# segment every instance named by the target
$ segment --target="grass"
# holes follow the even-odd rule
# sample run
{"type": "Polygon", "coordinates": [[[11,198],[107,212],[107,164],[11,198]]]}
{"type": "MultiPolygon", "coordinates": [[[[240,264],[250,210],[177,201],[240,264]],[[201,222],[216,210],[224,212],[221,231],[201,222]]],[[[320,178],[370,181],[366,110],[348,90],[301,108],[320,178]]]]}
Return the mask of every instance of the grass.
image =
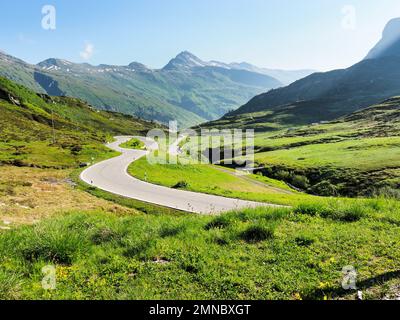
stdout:
{"type": "Polygon", "coordinates": [[[344,266],[353,265],[357,270],[359,287],[367,298],[380,298],[396,294],[400,279],[393,276],[398,270],[400,258],[399,203],[382,199],[378,199],[362,205],[363,216],[353,221],[324,216],[321,212],[341,212],[344,208],[351,209],[352,205],[334,200],[316,208],[273,209],[261,208],[228,213],[218,217],[187,215],[182,216],[154,215],[115,216],[101,212],[93,213],[75,212],[0,234],[0,297],[23,299],[325,299],[354,299],[356,292],[341,290],[342,270],[344,266]],[[41,288],[42,266],[56,265],[57,289],[48,291],[41,288]],[[374,283],[375,278],[383,279],[381,283],[374,283]]]}
{"type": "Polygon", "coordinates": [[[367,139],[346,141],[334,143],[306,145],[306,146],[284,150],[280,150],[257,154],[255,158],[258,163],[268,163],[272,165],[283,164],[290,166],[294,165],[300,168],[314,167],[325,167],[329,166],[333,167],[362,168],[363,170],[370,171],[382,168],[383,165],[389,168],[395,168],[400,167],[400,137],[392,137],[388,138],[373,138],[367,139]],[[357,159],[357,161],[352,160],[357,159]]]}
{"type": "MultiPolygon", "coordinates": [[[[244,176],[237,176],[234,170],[223,168],[219,168],[212,165],[202,164],[169,164],[165,165],[161,164],[150,164],[145,157],[132,163],[129,167],[128,172],[135,177],[153,183],[173,188],[217,195],[234,198],[288,205],[292,205],[314,197],[297,192],[286,185],[276,180],[256,175],[244,176]]],[[[319,201],[316,197],[314,201],[319,201]]]]}
{"type": "Polygon", "coordinates": [[[136,149],[143,150],[145,149],[145,145],[143,142],[136,138],[132,138],[132,139],[120,145],[121,148],[132,149],[136,149]]]}
{"type": "MultiPolygon", "coordinates": [[[[133,119],[107,113],[97,113],[81,102],[64,98],[48,103],[49,97],[40,97],[11,84],[0,82],[20,102],[21,106],[0,99],[1,114],[0,165],[0,299],[294,299],[354,299],[357,292],[342,290],[343,267],[354,266],[357,272],[357,285],[366,299],[395,298],[399,296],[400,276],[400,203],[394,199],[398,193],[392,187],[381,193],[394,198],[354,199],[311,196],[294,190],[282,181],[299,184],[312,189],[317,180],[310,173],[325,180],[329,178],[321,168],[329,169],[341,183],[325,185],[325,189],[339,190],[340,184],[349,183],[339,174],[346,169],[358,170],[353,164],[356,155],[371,170],[381,176],[385,165],[385,172],[396,172],[396,126],[365,126],[354,120],[257,135],[256,142],[258,154],[275,155],[276,160],[287,151],[287,158],[271,167],[270,177],[259,175],[237,176],[232,169],[208,165],[150,165],[145,158],[133,163],[129,169],[132,174],[152,182],[177,188],[233,197],[291,205],[287,208],[262,208],[241,210],[216,216],[193,215],[110,194],[79,181],[82,162],[95,162],[117,155],[102,145],[115,134],[135,135],[140,128],[133,119]],[[56,267],[56,290],[44,290],[41,285],[43,277],[42,268],[49,265],[56,267]],[[56,142],[52,141],[51,107],[54,107],[56,142]],[[289,153],[304,160],[290,162],[289,153]],[[302,149],[309,150],[309,156],[295,153],[302,149]],[[116,127],[113,118],[122,125],[116,127]]],[[[353,171],[354,187],[363,187],[360,175],[353,171]]],[[[395,173],[384,178],[396,186],[395,173]]],[[[367,171],[368,181],[374,181],[374,175],[367,171]]]]}
{"type": "Polygon", "coordinates": [[[80,186],[70,179],[71,169],[65,170],[18,167],[12,166],[0,166],[0,227],[10,228],[14,228],[22,224],[30,224],[35,223],[44,219],[55,217],[60,214],[74,210],[80,210],[88,212],[100,209],[111,214],[136,214],[143,211],[136,210],[132,206],[130,207],[93,196],[88,193],[81,190],[80,186]]]}
{"type": "MultiPolygon", "coordinates": [[[[394,194],[400,185],[400,134],[399,117],[400,98],[395,97],[381,103],[359,111],[337,120],[327,123],[317,123],[306,126],[287,128],[271,128],[265,132],[256,132],[254,143],[256,167],[265,167],[259,172],[265,176],[286,182],[309,193],[325,196],[371,196],[384,192],[394,194]]],[[[196,148],[197,139],[191,138],[186,147],[186,151],[193,152],[196,148]]],[[[199,152],[204,153],[210,146],[210,142],[206,141],[199,148],[199,152]]],[[[226,120],[228,125],[240,128],[240,123],[233,122],[226,120]]],[[[214,135],[213,140],[214,145],[221,138],[214,135]]],[[[263,125],[269,125],[261,121],[263,125]]],[[[214,125],[218,128],[218,122],[214,125]]],[[[214,124],[210,123],[207,128],[214,124]]]]}
{"type": "Polygon", "coordinates": [[[37,94],[4,78],[0,78],[0,90],[8,98],[0,99],[0,163],[4,164],[28,167],[57,168],[76,168],[83,163],[87,163],[107,158],[113,156],[113,152],[105,147],[104,143],[111,140],[114,135],[140,135],[155,127],[159,126],[132,117],[110,112],[97,111],[87,104],[77,99],[62,97],[51,97],[37,94]]]}
{"type": "Polygon", "coordinates": [[[296,146],[258,153],[254,157],[259,166],[265,166],[264,174],[273,178],[282,179],[295,185],[292,178],[296,175],[306,177],[310,183],[306,188],[309,192],[324,195],[324,189],[318,188],[318,184],[324,183],[334,187],[333,191],[325,195],[366,196],[374,194],[377,190],[387,188],[397,189],[400,182],[400,154],[399,149],[400,137],[392,136],[393,137],[356,138],[338,142],[307,144],[303,146],[296,146]]]}

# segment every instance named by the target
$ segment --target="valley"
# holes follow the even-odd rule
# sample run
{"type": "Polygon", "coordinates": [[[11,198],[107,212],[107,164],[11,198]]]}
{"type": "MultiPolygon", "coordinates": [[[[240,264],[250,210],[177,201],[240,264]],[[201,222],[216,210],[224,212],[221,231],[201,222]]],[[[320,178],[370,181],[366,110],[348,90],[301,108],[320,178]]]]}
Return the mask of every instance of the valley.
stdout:
{"type": "MultiPolygon", "coordinates": [[[[330,122],[315,123],[311,125],[286,128],[275,128],[267,132],[256,132],[254,141],[255,161],[256,173],[272,178],[285,181],[289,184],[313,194],[328,196],[370,196],[386,192],[397,195],[399,184],[400,152],[399,154],[400,100],[397,96],[378,104],[330,122]]],[[[183,146],[185,152],[193,154],[198,148],[198,141],[194,139],[183,146]]],[[[200,153],[204,153],[209,145],[200,146],[200,153]]],[[[221,130],[221,127],[212,122],[208,125],[221,130]]],[[[227,147],[221,144],[221,150],[227,147]]],[[[212,139],[219,140],[218,136],[212,139]]],[[[225,165],[222,158],[221,164],[225,165]]],[[[234,145],[229,147],[235,149],[234,145]]]]}
{"type": "MultiPolygon", "coordinates": [[[[85,168],[79,168],[83,162],[91,163],[118,156],[118,152],[105,148],[104,143],[116,135],[140,136],[154,125],[131,117],[108,112],[96,111],[77,99],[52,97],[36,94],[3,78],[1,83],[2,99],[0,104],[3,123],[1,127],[2,161],[0,180],[0,298],[5,299],[293,299],[353,299],[355,293],[341,290],[341,265],[355,264],[365,299],[397,296],[398,279],[388,272],[396,269],[399,219],[399,203],[389,196],[368,199],[317,197],[294,190],[283,182],[258,175],[241,177],[213,165],[160,165],[152,168],[144,159],[134,162],[128,171],[134,175],[151,182],[176,188],[243,199],[269,202],[290,206],[285,208],[265,207],[237,210],[219,215],[195,215],[111,194],[79,181],[78,177],[85,168]],[[50,263],[56,266],[57,290],[47,291],[40,286],[41,268],[50,263]],[[375,276],[380,276],[380,284],[373,281],[375,276]]],[[[386,108],[387,112],[377,118],[394,118],[396,108],[386,108]]],[[[261,147],[266,145],[263,136],[257,136],[256,143],[261,147]]],[[[281,146],[290,141],[280,140],[274,146],[281,146]]],[[[358,119],[361,115],[353,114],[350,119],[358,119]]]]}
{"type": "Polygon", "coordinates": [[[219,128],[229,128],[230,123],[235,123],[240,128],[249,128],[258,131],[268,131],[334,120],[348,114],[396,96],[400,95],[399,87],[400,79],[397,71],[400,65],[400,50],[396,28],[399,24],[400,19],[393,19],[386,26],[381,40],[371,51],[380,54],[368,54],[365,59],[346,69],[335,70],[323,73],[319,72],[314,73],[285,87],[271,90],[255,97],[238,109],[231,112],[218,120],[202,124],[202,128],[214,127],[219,128]],[[382,43],[393,43],[384,47],[382,43]]]}
{"type": "Polygon", "coordinates": [[[360,300],[400,300],[400,292],[400,17],[387,24],[380,41],[363,60],[345,69],[321,72],[310,69],[287,70],[258,67],[247,62],[233,63],[203,60],[184,50],[160,69],[152,69],[137,61],[124,65],[77,63],[52,57],[34,65],[0,51],[0,300],[360,300]],[[49,267],[55,271],[55,288],[49,289],[43,284],[44,269],[49,267]],[[232,140],[226,132],[254,129],[251,139],[232,140]],[[349,269],[354,271],[357,289],[343,286],[349,269]],[[178,129],[165,126],[172,120],[178,121],[178,129]],[[198,137],[201,130],[218,129],[198,137]],[[151,162],[152,157],[166,160],[159,163],[151,162]],[[254,150],[254,154],[241,155],[247,149],[254,150]],[[214,154],[223,156],[217,161],[211,161],[214,154]],[[161,135],[156,137],[150,134],[155,128],[161,135]],[[243,160],[252,161],[251,166],[243,166],[243,160]]]}
{"type": "MultiPolygon", "coordinates": [[[[271,206],[270,204],[247,201],[236,199],[210,196],[200,193],[189,192],[172,188],[165,188],[135,179],[127,175],[126,168],[131,162],[142,161],[149,161],[146,157],[147,151],[125,149],[119,146],[129,140],[133,137],[115,137],[115,142],[107,144],[109,148],[123,154],[119,157],[101,162],[87,169],[81,173],[80,179],[90,185],[98,188],[127,198],[134,199],[182,211],[203,214],[215,214],[241,208],[251,208],[259,206],[271,206]]],[[[151,139],[143,137],[138,137],[146,146],[147,150],[160,152],[157,142],[151,139]]],[[[154,167],[149,167],[149,174],[156,170],[154,167]]],[[[147,180],[147,171],[143,170],[142,172],[147,180]]]]}
{"type": "MultiPolygon", "coordinates": [[[[166,124],[170,121],[177,120],[180,126],[184,128],[206,121],[217,119],[227,112],[237,108],[255,95],[271,88],[282,86],[282,82],[267,74],[267,70],[260,70],[251,65],[227,64],[215,61],[209,62],[203,61],[189,52],[185,51],[170,61],[163,69],[151,69],[140,63],[133,62],[126,66],[103,65],[95,66],[85,63],[80,64],[61,59],[47,59],[36,65],[32,65],[4,53],[0,53],[0,74],[33,90],[55,96],[72,96],[82,99],[101,110],[116,111],[154,121],[166,124]]],[[[312,72],[305,70],[297,72],[275,70],[279,78],[283,77],[285,83],[292,81],[312,72]]]]}

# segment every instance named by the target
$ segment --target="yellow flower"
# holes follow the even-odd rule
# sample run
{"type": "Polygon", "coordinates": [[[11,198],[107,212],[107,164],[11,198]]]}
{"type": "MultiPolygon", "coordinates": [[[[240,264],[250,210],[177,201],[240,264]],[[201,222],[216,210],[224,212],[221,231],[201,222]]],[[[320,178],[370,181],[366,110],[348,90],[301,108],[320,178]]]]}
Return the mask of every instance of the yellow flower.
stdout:
{"type": "Polygon", "coordinates": [[[297,300],[303,300],[300,294],[301,293],[296,292],[294,295],[294,299],[297,300]]]}
{"type": "Polygon", "coordinates": [[[70,267],[61,266],[57,266],[56,270],[56,274],[57,280],[65,280],[67,279],[70,272],[70,267]]]}

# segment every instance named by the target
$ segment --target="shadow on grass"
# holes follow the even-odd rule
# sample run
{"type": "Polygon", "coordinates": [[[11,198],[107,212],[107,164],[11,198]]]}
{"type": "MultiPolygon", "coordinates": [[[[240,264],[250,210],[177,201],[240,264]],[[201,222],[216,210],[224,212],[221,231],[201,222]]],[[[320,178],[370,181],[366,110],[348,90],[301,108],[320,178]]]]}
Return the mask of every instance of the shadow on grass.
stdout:
{"type": "Polygon", "coordinates": [[[374,277],[368,278],[364,280],[359,281],[356,283],[357,289],[355,290],[346,290],[341,287],[330,288],[324,289],[318,289],[307,292],[303,297],[306,300],[310,300],[321,299],[325,296],[332,298],[339,298],[347,295],[358,290],[365,290],[374,286],[383,284],[393,279],[400,278],[400,269],[395,271],[391,271],[374,277]]]}

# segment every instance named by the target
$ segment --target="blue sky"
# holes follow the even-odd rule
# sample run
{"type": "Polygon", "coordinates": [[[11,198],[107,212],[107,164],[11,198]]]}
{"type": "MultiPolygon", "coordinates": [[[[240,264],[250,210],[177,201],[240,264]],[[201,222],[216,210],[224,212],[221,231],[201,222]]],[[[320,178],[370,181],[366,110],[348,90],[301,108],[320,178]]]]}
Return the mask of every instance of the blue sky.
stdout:
{"type": "Polygon", "coordinates": [[[389,19],[400,16],[400,1],[396,0],[213,0],[50,0],[43,1],[32,0],[3,0],[0,24],[0,49],[32,63],[36,63],[50,57],[64,58],[76,62],[86,61],[93,64],[127,64],[136,60],[152,67],[161,67],[180,51],[188,50],[205,60],[236,61],[245,61],[264,67],[291,69],[308,68],[323,70],[346,67],[362,59],[378,40],[385,25],[389,19]],[[42,8],[45,4],[54,5],[57,11],[56,30],[48,31],[41,28],[42,8]],[[355,9],[355,19],[348,20],[353,11],[342,12],[345,6],[355,9]],[[82,56],[85,47],[90,49],[82,56]]]}

